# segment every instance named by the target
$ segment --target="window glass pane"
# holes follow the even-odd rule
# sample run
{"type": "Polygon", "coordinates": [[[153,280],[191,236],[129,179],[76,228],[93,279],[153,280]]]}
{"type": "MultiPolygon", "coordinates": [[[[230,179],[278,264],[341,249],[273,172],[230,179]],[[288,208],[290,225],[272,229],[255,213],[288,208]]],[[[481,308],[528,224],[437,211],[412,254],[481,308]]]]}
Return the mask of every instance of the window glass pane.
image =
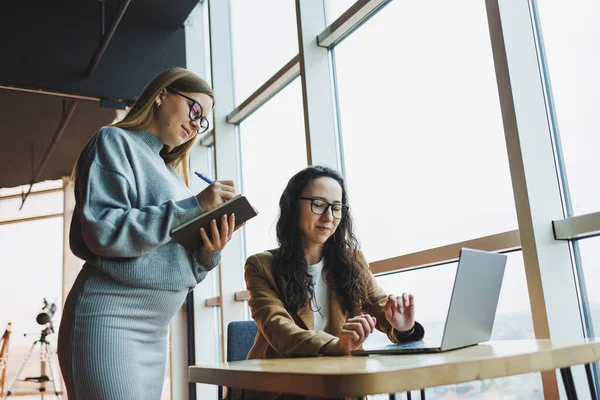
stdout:
{"type": "Polygon", "coordinates": [[[569,188],[573,204],[574,215],[584,214],[600,210],[600,159],[597,155],[600,148],[600,120],[597,115],[600,108],[600,49],[598,45],[600,38],[600,3],[596,0],[577,0],[566,2],[555,0],[537,0],[551,86],[566,169],[569,188]]]}
{"type": "MultiPolygon", "coordinates": [[[[425,340],[441,339],[446,319],[456,272],[457,262],[446,265],[415,270],[377,277],[377,282],[386,292],[398,295],[408,291],[415,295],[417,319],[425,328],[426,332],[425,340]]],[[[491,340],[526,339],[534,339],[533,325],[522,255],[521,251],[509,254],[501,291],[491,340]]],[[[446,396],[462,393],[465,397],[472,396],[477,397],[485,394],[486,398],[500,398],[505,395],[517,399],[543,399],[540,374],[525,374],[507,378],[471,382],[463,384],[432,388],[427,390],[427,398],[455,398],[446,396]]],[[[369,345],[373,343],[389,343],[388,338],[378,331],[368,338],[369,345]]]]}
{"type": "Polygon", "coordinates": [[[338,18],[356,2],[356,0],[325,0],[327,25],[329,25],[333,22],[338,18]]]}
{"type": "Polygon", "coordinates": [[[243,186],[243,192],[259,212],[258,216],[245,226],[246,255],[250,255],[277,247],[275,225],[279,210],[278,206],[280,196],[291,177],[307,165],[307,160],[300,79],[296,79],[272,99],[240,124],[243,186]]]}
{"type": "MultiPolygon", "coordinates": [[[[39,325],[36,321],[36,317],[43,307],[43,298],[47,299],[49,303],[56,302],[57,308],[52,320],[55,333],[50,333],[47,337],[53,352],[56,353],[57,335],[62,309],[62,262],[63,240],[63,217],[4,225],[0,225],[0,270],[2,274],[0,281],[0,335],[4,332],[8,322],[12,322],[12,333],[10,338],[5,389],[9,389],[13,383],[20,368],[25,364],[25,368],[18,378],[40,376],[40,344],[35,346],[30,360],[26,364],[25,358],[34,342],[39,339],[45,326],[39,325]],[[35,251],[30,250],[35,243],[35,251]]],[[[25,382],[17,382],[12,389],[13,392],[35,392],[39,387],[37,383],[25,382]]],[[[59,378],[58,361],[56,355],[52,359],[52,367],[59,378]]],[[[47,383],[48,394],[53,394],[52,384],[47,383]]]]}
{"type": "Polygon", "coordinates": [[[365,253],[369,260],[376,260],[518,228],[516,218],[484,1],[452,2],[436,0],[432,2],[392,2],[335,48],[341,125],[346,173],[351,205],[365,253]]]}
{"type": "MultiPolygon", "coordinates": [[[[62,188],[63,186],[62,180],[55,180],[51,181],[45,181],[34,184],[32,191],[38,191],[54,189],[58,188],[62,188]]],[[[16,194],[20,194],[29,189],[29,185],[20,186],[9,188],[0,188],[0,196],[3,196],[16,194]]]]}
{"type": "Polygon", "coordinates": [[[241,103],[280,69],[298,53],[298,47],[295,6],[295,0],[231,0],[231,17],[235,97],[236,105],[241,103]]]}
{"type": "Polygon", "coordinates": [[[64,194],[62,189],[55,192],[40,194],[31,193],[26,199],[24,203],[20,197],[4,199],[0,199],[0,221],[25,218],[45,215],[63,213],[63,208],[64,194]]]}
{"type": "Polygon", "coordinates": [[[581,257],[584,279],[592,320],[595,335],[598,336],[600,331],[600,292],[597,288],[597,282],[600,282],[600,237],[594,237],[578,241],[581,257]]]}

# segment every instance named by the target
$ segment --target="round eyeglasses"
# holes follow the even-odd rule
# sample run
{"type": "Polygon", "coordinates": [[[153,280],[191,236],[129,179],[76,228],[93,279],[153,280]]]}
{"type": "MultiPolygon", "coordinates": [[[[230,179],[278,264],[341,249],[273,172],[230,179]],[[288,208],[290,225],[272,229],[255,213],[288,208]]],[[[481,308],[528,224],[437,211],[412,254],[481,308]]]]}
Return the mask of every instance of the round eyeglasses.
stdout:
{"type": "Polygon", "coordinates": [[[314,198],[300,197],[301,200],[311,200],[311,210],[314,214],[321,215],[325,214],[330,207],[331,207],[333,217],[337,219],[342,219],[346,214],[350,206],[338,203],[330,203],[320,198],[314,198]]]}
{"type": "Polygon", "coordinates": [[[207,118],[203,116],[203,109],[201,105],[195,100],[183,94],[178,91],[168,87],[166,89],[167,91],[178,95],[192,102],[190,106],[189,117],[192,121],[196,121],[200,120],[200,126],[196,133],[201,134],[207,131],[209,127],[209,122],[207,118]]]}

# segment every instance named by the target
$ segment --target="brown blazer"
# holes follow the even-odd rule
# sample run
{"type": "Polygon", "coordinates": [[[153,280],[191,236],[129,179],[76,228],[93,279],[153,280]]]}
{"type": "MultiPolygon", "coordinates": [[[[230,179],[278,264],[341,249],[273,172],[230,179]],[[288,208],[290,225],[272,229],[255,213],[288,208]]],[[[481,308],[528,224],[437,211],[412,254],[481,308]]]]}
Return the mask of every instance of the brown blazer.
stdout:
{"type": "MultiPolygon", "coordinates": [[[[361,306],[350,310],[344,310],[334,292],[330,290],[330,302],[329,315],[323,331],[314,330],[314,315],[309,305],[294,313],[287,310],[279,297],[273,274],[273,252],[265,252],[248,257],[245,267],[245,282],[250,295],[248,303],[254,320],[258,326],[258,332],[253,346],[246,359],[288,358],[293,357],[314,357],[320,355],[322,347],[338,337],[346,320],[362,314],[361,306]]],[[[376,328],[387,335],[390,340],[395,343],[422,339],[424,335],[424,328],[418,322],[410,332],[400,333],[391,326],[385,317],[384,307],[386,303],[387,295],[377,284],[369,270],[368,294],[369,302],[366,311],[377,319],[376,328]]],[[[276,393],[269,396],[249,396],[249,398],[275,398],[276,393]]]]}

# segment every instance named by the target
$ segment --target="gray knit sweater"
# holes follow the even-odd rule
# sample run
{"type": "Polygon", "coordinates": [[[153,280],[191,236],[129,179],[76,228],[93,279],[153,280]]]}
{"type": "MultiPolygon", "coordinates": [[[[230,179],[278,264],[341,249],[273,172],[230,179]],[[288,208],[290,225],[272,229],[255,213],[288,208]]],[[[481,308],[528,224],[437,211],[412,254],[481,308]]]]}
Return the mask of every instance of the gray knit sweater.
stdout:
{"type": "Polygon", "coordinates": [[[203,213],[196,198],[180,177],[159,155],[164,144],[151,132],[138,133],[115,127],[103,127],[82,152],[78,166],[75,191],[76,203],[70,230],[70,245],[74,254],[121,283],[132,286],[168,290],[180,290],[193,287],[205,277],[220,261],[220,252],[208,253],[203,250],[201,242],[195,250],[189,253],[169,236],[171,229],[203,213]]]}

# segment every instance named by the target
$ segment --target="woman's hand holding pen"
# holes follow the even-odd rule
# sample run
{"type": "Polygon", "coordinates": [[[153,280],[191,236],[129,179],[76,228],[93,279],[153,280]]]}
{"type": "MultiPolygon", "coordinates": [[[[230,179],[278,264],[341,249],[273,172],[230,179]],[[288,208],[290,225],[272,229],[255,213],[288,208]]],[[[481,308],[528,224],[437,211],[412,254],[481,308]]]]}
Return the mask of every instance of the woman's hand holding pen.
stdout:
{"type": "Polygon", "coordinates": [[[395,296],[391,294],[388,296],[385,308],[385,315],[387,320],[394,328],[400,332],[406,332],[413,328],[415,323],[415,313],[414,298],[413,294],[407,293],[403,293],[403,296],[395,296]]]}
{"type": "Polygon", "coordinates": [[[226,180],[222,181],[215,181],[195,196],[203,211],[207,211],[236,196],[237,193],[234,182],[230,180],[226,180]]]}
{"type": "Polygon", "coordinates": [[[376,318],[364,313],[363,315],[348,319],[344,325],[338,339],[334,340],[323,348],[323,355],[348,355],[353,350],[360,348],[369,335],[374,332],[376,323],[376,318]]]}
{"type": "MultiPolygon", "coordinates": [[[[235,214],[221,216],[220,230],[216,220],[212,220],[210,229],[211,233],[210,237],[204,229],[200,229],[200,235],[203,242],[204,250],[208,252],[215,252],[224,248],[226,244],[230,241],[235,230],[235,214]]],[[[233,181],[211,181],[209,186],[199,193],[196,197],[203,211],[207,211],[217,206],[234,197],[237,193],[233,181]]]]}

